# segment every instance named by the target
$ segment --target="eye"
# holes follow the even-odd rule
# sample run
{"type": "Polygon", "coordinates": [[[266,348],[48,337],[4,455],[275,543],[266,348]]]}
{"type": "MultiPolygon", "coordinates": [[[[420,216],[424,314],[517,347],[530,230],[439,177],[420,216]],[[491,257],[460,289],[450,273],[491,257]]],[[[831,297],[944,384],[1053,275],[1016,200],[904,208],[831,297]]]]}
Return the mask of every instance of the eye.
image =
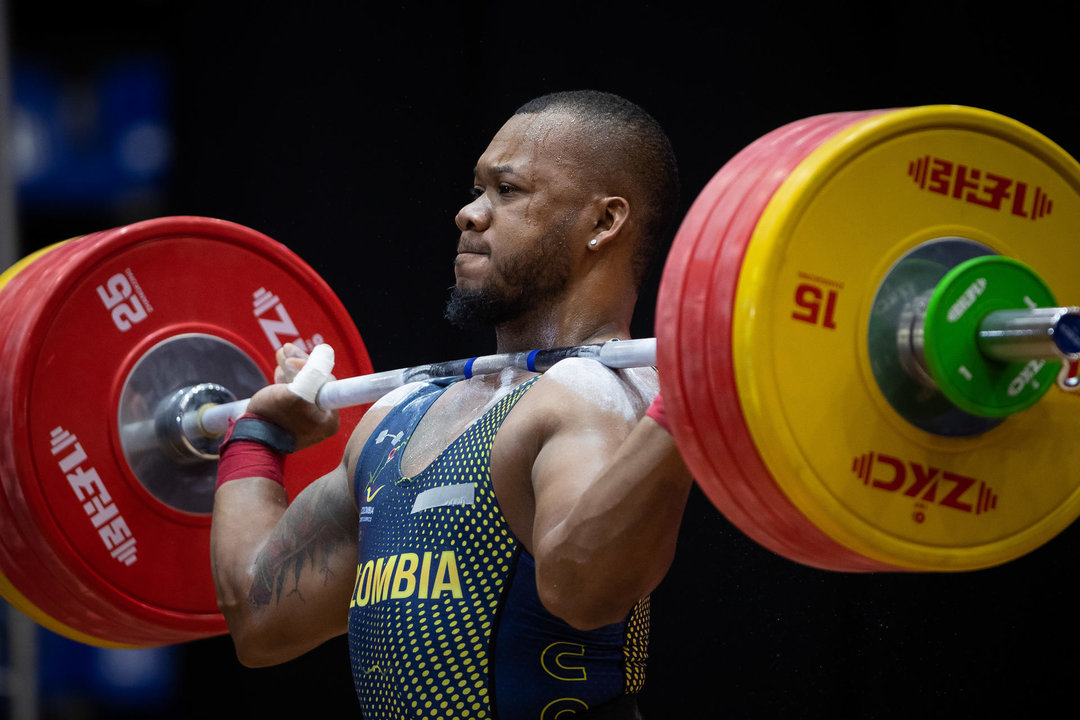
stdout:
{"type": "Polygon", "coordinates": [[[514,186],[504,183],[500,183],[498,186],[498,190],[499,194],[507,194],[512,192],[516,189],[514,186]]]}
{"type": "Polygon", "coordinates": [[[468,192],[468,196],[470,201],[474,201],[478,198],[483,195],[484,191],[482,187],[477,186],[473,186],[468,192]]]}

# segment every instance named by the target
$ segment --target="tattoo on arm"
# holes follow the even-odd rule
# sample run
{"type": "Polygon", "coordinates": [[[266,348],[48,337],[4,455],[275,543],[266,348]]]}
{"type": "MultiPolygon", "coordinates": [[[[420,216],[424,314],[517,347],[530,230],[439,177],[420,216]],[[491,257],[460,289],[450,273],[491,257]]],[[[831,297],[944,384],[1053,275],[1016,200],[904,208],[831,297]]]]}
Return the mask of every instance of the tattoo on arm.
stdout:
{"type": "Polygon", "coordinates": [[[343,498],[329,489],[312,487],[309,492],[301,493],[290,506],[272,535],[257,557],[254,570],[254,580],[248,596],[255,606],[266,606],[272,602],[280,603],[283,597],[294,595],[304,602],[300,587],[300,582],[306,567],[323,575],[324,585],[329,583],[334,575],[331,559],[337,551],[356,542],[356,514],[351,498],[343,498]]]}

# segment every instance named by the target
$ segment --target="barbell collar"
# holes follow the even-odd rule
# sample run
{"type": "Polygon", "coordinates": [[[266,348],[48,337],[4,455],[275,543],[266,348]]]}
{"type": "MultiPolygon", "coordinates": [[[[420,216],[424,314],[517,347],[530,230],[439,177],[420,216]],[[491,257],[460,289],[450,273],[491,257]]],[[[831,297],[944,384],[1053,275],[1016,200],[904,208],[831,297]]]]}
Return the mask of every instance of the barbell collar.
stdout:
{"type": "MultiPolygon", "coordinates": [[[[980,319],[974,341],[978,350],[989,362],[1003,365],[1015,363],[1046,362],[1061,362],[1063,366],[1056,383],[1059,388],[1068,392],[1080,391],[1080,381],[1071,371],[1080,357],[1080,306],[1066,306],[992,311],[980,319]]],[[[928,367],[925,352],[925,317],[927,300],[931,293],[926,293],[913,301],[901,314],[897,334],[900,364],[910,376],[924,386],[933,389],[941,389],[941,384],[928,367]]]]}
{"type": "Polygon", "coordinates": [[[162,400],[150,419],[122,424],[119,429],[121,443],[127,456],[136,456],[159,450],[174,463],[184,465],[217,460],[220,436],[203,434],[199,422],[200,416],[205,409],[236,401],[235,395],[224,386],[214,383],[201,383],[179,389],[162,400]]]}
{"type": "MultiPolygon", "coordinates": [[[[1047,283],[1028,265],[1014,258],[991,254],[967,260],[949,270],[928,295],[916,297],[910,313],[914,326],[906,333],[903,318],[897,336],[903,350],[906,335],[912,346],[911,355],[920,363],[948,401],[966,413],[986,418],[1003,418],[1031,407],[1053,386],[1059,363],[1069,367],[1080,355],[1080,308],[1060,307],[1047,283]]],[[[1068,392],[1075,388],[1059,377],[1057,385],[1068,392]]]]}

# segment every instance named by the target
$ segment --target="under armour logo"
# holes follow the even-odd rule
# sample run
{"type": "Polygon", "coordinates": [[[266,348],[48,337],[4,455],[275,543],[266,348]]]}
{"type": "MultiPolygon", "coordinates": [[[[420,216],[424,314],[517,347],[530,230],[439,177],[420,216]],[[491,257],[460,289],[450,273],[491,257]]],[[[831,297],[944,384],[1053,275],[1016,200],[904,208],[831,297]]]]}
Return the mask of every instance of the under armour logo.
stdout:
{"type": "Polygon", "coordinates": [[[376,439],[376,444],[381,444],[385,439],[389,438],[392,445],[395,446],[399,443],[403,436],[403,431],[399,431],[398,433],[391,435],[385,428],[376,439]]]}

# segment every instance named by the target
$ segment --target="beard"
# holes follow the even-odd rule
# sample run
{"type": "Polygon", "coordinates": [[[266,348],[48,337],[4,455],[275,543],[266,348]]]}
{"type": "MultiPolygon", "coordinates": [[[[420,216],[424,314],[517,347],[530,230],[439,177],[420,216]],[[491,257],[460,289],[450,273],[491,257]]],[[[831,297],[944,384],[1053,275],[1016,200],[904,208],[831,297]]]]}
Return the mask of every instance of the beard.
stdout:
{"type": "Polygon", "coordinates": [[[539,305],[561,295],[568,283],[571,269],[564,233],[554,232],[536,242],[532,247],[500,262],[488,280],[479,288],[464,290],[456,286],[451,288],[451,296],[446,306],[444,315],[454,326],[464,330],[486,329],[516,320],[539,305]]]}

